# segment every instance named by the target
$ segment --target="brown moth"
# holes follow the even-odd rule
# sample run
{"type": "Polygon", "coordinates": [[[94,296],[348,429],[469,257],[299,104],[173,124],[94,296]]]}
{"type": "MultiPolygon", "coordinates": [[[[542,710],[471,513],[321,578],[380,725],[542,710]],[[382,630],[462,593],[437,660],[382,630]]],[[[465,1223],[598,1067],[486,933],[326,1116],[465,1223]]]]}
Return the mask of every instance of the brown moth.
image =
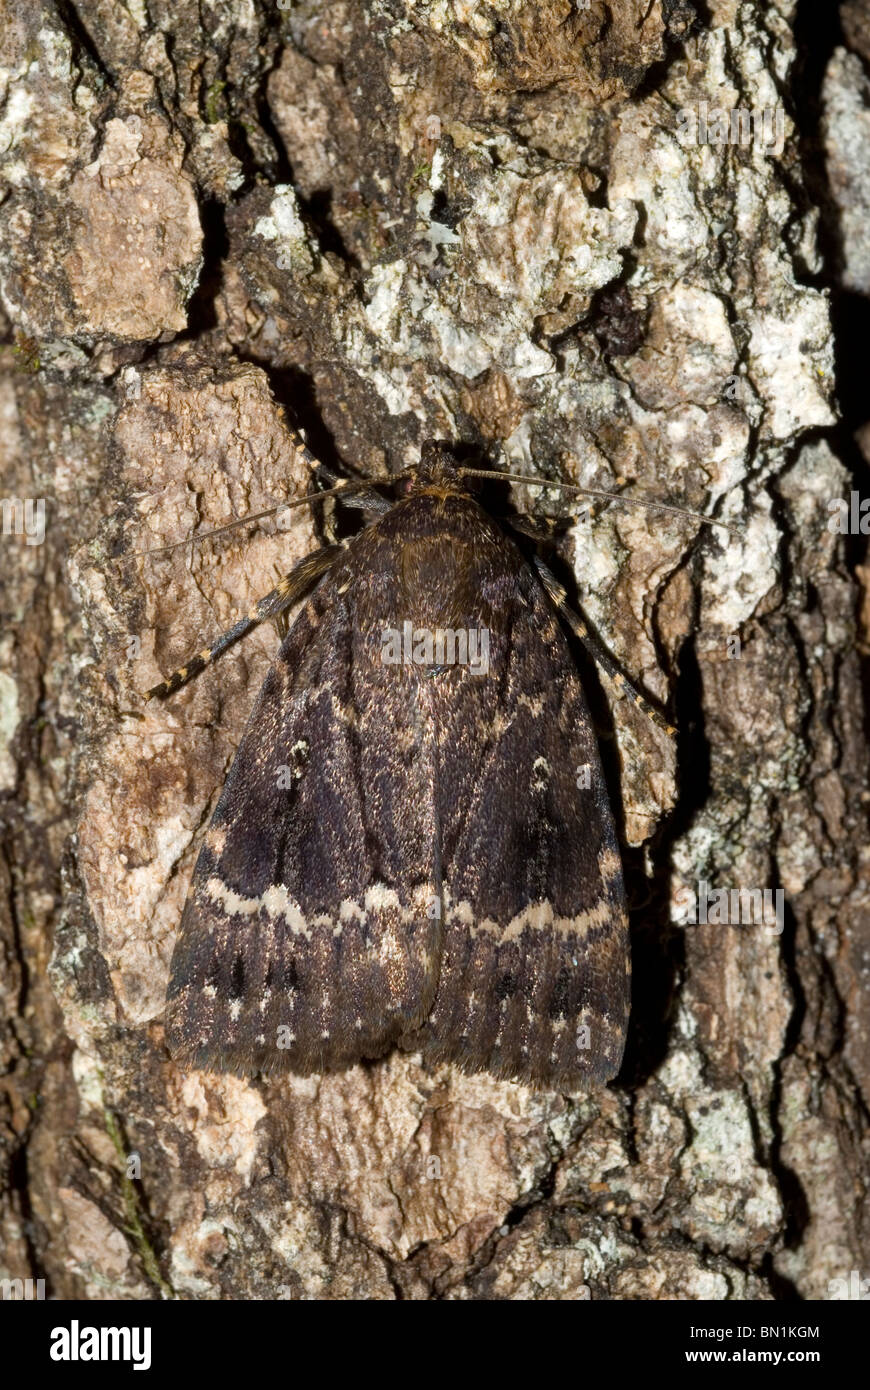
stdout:
{"type": "Polygon", "coordinates": [[[315,585],[284,641],[259,695],[199,854],[172,961],[165,1019],[169,1048],[183,1065],[242,1072],[324,1072],[383,1055],[395,1045],[420,1052],[425,1063],[447,1062],[540,1086],[573,1090],[607,1082],[621,1066],[628,1017],[630,956],[619,850],[592,724],[560,616],[565,594],[542,564],[527,562],[517,545],[471,495],[467,475],[444,446],[429,445],[394,506],[374,496],[375,519],[351,539],[308,557],[238,625],[150,694],[169,695],[257,622],[277,615],[315,585]]]}

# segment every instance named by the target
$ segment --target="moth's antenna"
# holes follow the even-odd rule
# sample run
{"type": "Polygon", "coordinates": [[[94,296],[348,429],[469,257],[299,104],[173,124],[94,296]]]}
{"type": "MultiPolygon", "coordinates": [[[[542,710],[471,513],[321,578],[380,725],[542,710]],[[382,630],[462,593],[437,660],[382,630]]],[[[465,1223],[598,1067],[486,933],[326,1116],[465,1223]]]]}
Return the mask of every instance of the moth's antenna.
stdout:
{"type": "Polygon", "coordinates": [[[220,535],[240,526],[246,525],[263,518],[350,490],[370,486],[370,484],[352,480],[343,480],[335,486],[308,494],[257,513],[247,515],[208,531],[191,535],[182,540],[159,547],[130,552],[131,555],[163,554],[186,545],[220,535]]]}
{"type": "Polygon", "coordinates": [[[501,472],[493,470],[463,469],[458,470],[463,476],[484,480],[500,479],[505,481],[544,487],[554,487],[572,493],[600,499],[605,499],[626,505],[660,510],[676,515],[688,517],[707,525],[719,527],[732,534],[732,529],[727,524],[699,513],[672,505],[583,487],[545,478],[501,472]]]}

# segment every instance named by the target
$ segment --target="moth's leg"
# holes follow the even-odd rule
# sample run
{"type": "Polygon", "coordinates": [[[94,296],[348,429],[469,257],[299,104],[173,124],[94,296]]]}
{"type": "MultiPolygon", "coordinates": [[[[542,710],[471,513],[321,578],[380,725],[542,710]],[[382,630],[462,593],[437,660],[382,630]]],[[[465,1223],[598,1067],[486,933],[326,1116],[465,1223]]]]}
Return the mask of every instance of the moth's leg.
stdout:
{"type": "MultiPolygon", "coordinates": [[[[347,508],[360,510],[367,523],[377,519],[391,510],[394,504],[392,500],[382,497],[359,481],[347,484],[347,490],[342,490],[337,496],[347,508]]],[[[337,542],[336,521],[336,512],[325,511],[322,520],[322,530],[327,542],[331,544],[337,542]]],[[[330,483],[330,488],[339,486],[332,481],[339,476],[322,464],[318,470],[319,476],[330,483]]]]}
{"type": "Polygon", "coordinates": [[[340,498],[343,504],[349,508],[361,510],[366,516],[377,517],[384,515],[392,509],[395,503],[392,499],[383,497],[373,491],[364,491],[344,496],[340,498]]]}
{"type": "Polygon", "coordinates": [[[290,438],[296,451],[301,457],[312,473],[323,467],[320,462],[312,452],[305,441],[301,433],[285,418],[283,422],[286,433],[290,438]]]}
{"type": "MultiPolygon", "coordinates": [[[[362,511],[366,514],[375,517],[386,514],[396,504],[392,500],[384,497],[357,480],[351,480],[354,488],[362,489],[340,496],[340,500],[344,506],[362,511]]],[[[316,471],[331,487],[335,487],[343,481],[339,475],[327,465],[318,462],[316,471]]]]}
{"type": "Polygon", "coordinates": [[[288,609],[283,609],[274,615],[272,620],[279,640],[282,643],[290,628],[289,613],[288,609]]]}
{"type": "Polygon", "coordinates": [[[552,516],[537,512],[527,513],[521,512],[499,519],[509,528],[523,535],[538,541],[552,540],[565,532],[568,528],[587,523],[599,515],[607,504],[603,502],[589,501],[572,516],[552,516]]]}
{"type": "Polygon", "coordinates": [[[363,511],[375,516],[384,514],[392,508],[393,502],[368,489],[365,483],[354,479],[343,479],[331,468],[317,459],[303,439],[299,431],[285,421],[286,429],[295,447],[311,470],[325,479],[331,488],[344,485],[355,490],[341,498],[343,504],[363,511]]]}
{"type": "Polygon", "coordinates": [[[517,513],[498,519],[501,523],[514,532],[538,542],[551,542],[573,523],[570,518],[558,518],[535,513],[517,513]]]}
{"type": "MultiPolygon", "coordinates": [[[[355,506],[374,515],[380,515],[389,510],[392,504],[369,490],[369,485],[363,480],[342,478],[326,465],[322,464],[310,450],[299,431],[284,420],[285,430],[296,450],[312,473],[328,480],[330,485],[326,492],[338,495],[351,507],[355,506]],[[361,493],[365,495],[356,501],[356,495],[361,493]]],[[[323,493],[315,492],[303,497],[297,497],[255,513],[233,519],[228,523],[205,532],[191,535],[182,540],[139,552],[143,554],[165,554],[182,547],[221,535],[282,511],[287,511],[322,499],[323,493]]]]}
{"type": "Polygon", "coordinates": [[[145,698],[164,698],[173,694],[198,675],[229,647],[264,621],[275,618],[287,609],[310,587],[313,582],[329,569],[343,549],[341,545],[325,546],[303,558],[279,583],[275,588],[257,602],[247,615],[218,637],[211,646],[197,654],[168,678],[147,692],[145,698]]]}
{"type": "Polygon", "coordinates": [[[590,633],[583,621],[568,605],[566,591],[539,556],[533,559],[546,591],[574,633],[583,643],[594,659],[610,677],[614,685],[623,692],[660,728],[672,739],[678,731],[665,718],[628,680],[617,664],[594,635],[590,633]]]}
{"type": "MultiPolygon", "coordinates": [[[[290,626],[289,617],[289,610],[285,608],[276,613],[271,620],[275,628],[279,641],[282,642],[286,636],[290,626]]],[[[283,581],[284,577],[281,572],[280,568],[277,564],[273,564],[272,568],[278,585],[283,581]]],[[[329,544],[334,543],[330,540],[329,544]]]]}
{"type": "Polygon", "coordinates": [[[290,626],[289,613],[288,609],[283,609],[276,614],[273,619],[276,632],[281,643],[286,636],[290,626]]]}

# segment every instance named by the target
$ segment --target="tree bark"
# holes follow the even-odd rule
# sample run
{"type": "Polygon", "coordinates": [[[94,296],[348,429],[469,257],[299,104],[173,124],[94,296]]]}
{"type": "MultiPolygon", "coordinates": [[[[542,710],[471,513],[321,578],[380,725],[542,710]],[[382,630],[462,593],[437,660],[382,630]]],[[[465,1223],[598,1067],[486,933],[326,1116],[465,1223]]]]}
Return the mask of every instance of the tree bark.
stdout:
{"type": "Polygon", "coordinates": [[[866,783],[861,667],[870,639],[862,536],[832,530],[832,501],[849,498],[863,467],[834,397],[836,326],[849,344],[841,294],[866,295],[868,7],[848,3],[816,107],[801,87],[811,33],[795,2],[600,0],[299,1],[281,8],[262,0],[42,0],[26,10],[2,0],[0,271],[3,321],[3,496],[45,503],[45,538],[3,534],[0,686],[2,1025],[0,1112],[0,1277],[42,1279],[59,1298],[827,1299],[868,1263],[867,1108],[870,1099],[866,783]],[[160,555],[141,553],[309,491],[310,479],[287,423],[336,471],[383,481],[414,461],[424,440],[446,437],[500,467],[715,514],[728,531],[662,512],[610,505],[580,519],[562,493],[515,485],[512,504],[565,518],[552,563],[627,675],[674,714],[675,746],[577,652],[601,739],[632,902],[634,1000],[626,1063],[607,1090],[571,1096],[422,1064],[403,1052],[339,1075],[264,1080],[182,1071],[167,1059],[161,1023],[169,960],[197,851],[276,640],[262,628],[169,704],[145,708],[138,695],[200,649],[345,519],[303,511],[160,555]],[[773,924],[690,921],[704,883],[715,890],[782,890],[773,924]]]}

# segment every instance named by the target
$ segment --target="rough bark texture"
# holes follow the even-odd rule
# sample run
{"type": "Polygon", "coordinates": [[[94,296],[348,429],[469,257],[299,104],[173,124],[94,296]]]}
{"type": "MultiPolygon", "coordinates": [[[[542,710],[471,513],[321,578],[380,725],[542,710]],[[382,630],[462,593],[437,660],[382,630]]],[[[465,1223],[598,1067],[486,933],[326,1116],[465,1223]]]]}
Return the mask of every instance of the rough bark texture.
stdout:
{"type": "MultiPolygon", "coordinates": [[[[835,325],[849,327],[842,296],[870,293],[869,6],[850,0],[819,70],[799,44],[813,37],[794,0],[661,0],[368,0],[156,0],[0,1],[0,287],[4,330],[2,495],[47,500],[45,544],[3,536],[0,689],[2,1028],[0,1035],[0,1277],[44,1276],[56,1296],[104,1298],[824,1298],[870,1255],[866,1201],[870,934],[861,658],[869,639],[861,543],[829,530],[829,499],[848,496],[861,461],[834,401],[835,325]],[[262,630],[167,706],[144,710],[137,694],[196,651],[316,543],[331,519],[292,512],[289,530],[266,524],[159,557],[137,553],[308,490],[308,478],[284,428],[285,412],[327,464],[380,480],[414,460],[423,439],[452,437],[507,468],[680,503],[734,523],[731,535],[667,515],[613,506],[566,531],[555,562],[611,651],[680,724],[676,750],[579,655],[604,743],[633,901],[634,1011],[624,1072],[606,1092],[574,1097],[438,1070],[400,1054],[336,1077],[264,1081],[179,1072],[163,1049],[161,1012],[171,950],[197,848],[276,639],[262,630]],[[785,891],[785,930],[686,921],[696,882],[785,891]],[[741,142],[704,140],[697,120],[717,110],[780,113],[741,142]]],[[[561,494],[515,489],[514,505],[570,514],[561,494]]]]}

